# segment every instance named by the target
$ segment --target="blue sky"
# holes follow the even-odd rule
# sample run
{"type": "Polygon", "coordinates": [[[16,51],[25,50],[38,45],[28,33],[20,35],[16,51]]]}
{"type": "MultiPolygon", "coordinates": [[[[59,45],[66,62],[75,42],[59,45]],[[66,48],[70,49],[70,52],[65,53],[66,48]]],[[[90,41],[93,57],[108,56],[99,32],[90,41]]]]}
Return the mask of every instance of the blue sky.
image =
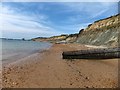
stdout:
{"type": "Polygon", "coordinates": [[[11,38],[24,38],[28,39],[36,37],[47,37],[55,35],[66,34],[76,33],[79,32],[80,29],[85,28],[90,24],[97,20],[102,19],[108,17],[112,15],[116,15],[118,13],[117,6],[117,2],[4,2],[0,4],[1,9],[0,16],[0,21],[2,21],[2,26],[0,26],[0,28],[2,31],[2,37],[11,38]]]}

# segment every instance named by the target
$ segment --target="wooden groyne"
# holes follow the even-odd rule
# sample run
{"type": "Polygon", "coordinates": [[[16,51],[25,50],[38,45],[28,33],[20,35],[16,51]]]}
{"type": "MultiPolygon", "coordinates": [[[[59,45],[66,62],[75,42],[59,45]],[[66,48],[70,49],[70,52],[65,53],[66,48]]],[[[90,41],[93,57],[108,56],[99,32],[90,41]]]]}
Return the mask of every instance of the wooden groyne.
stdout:
{"type": "Polygon", "coordinates": [[[95,49],[85,50],[71,51],[67,51],[62,53],[63,59],[105,59],[116,58],[120,58],[120,47],[114,47],[116,48],[111,48],[99,49],[95,49]]]}

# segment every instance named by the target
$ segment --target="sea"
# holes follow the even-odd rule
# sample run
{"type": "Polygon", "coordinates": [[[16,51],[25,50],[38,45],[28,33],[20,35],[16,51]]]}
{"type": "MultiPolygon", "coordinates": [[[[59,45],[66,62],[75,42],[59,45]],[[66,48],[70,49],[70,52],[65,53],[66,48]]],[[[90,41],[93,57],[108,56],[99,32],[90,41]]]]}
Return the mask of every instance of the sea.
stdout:
{"type": "Polygon", "coordinates": [[[32,54],[45,50],[50,48],[52,45],[51,43],[45,42],[30,41],[16,40],[14,40],[10,39],[12,40],[6,39],[0,39],[0,57],[2,61],[6,61],[15,59],[18,60],[32,54]]]}

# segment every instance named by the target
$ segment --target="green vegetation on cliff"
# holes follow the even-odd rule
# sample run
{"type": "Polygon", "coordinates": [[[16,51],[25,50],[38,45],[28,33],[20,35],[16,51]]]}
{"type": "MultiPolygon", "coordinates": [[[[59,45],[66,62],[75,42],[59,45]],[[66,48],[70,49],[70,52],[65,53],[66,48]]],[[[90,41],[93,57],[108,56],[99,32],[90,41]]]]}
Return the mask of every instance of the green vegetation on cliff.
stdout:
{"type": "Polygon", "coordinates": [[[104,19],[97,21],[96,21],[92,24],[88,25],[88,26],[85,30],[80,33],[79,34],[79,35],[76,41],[78,43],[85,44],[94,45],[98,45],[113,46],[118,46],[118,43],[119,35],[118,35],[120,31],[120,24],[119,17],[120,19],[120,14],[114,16],[112,16],[105,19],[104,19]]]}
{"type": "Polygon", "coordinates": [[[85,29],[81,29],[79,32],[79,33],[67,35],[63,35],[55,36],[47,38],[43,38],[41,37],[32,39],[32,40],[37,41],[48,41],[54,43],[64,42],[67,43],[77,43],[91,45],[96,45],[100,46],[98,45],[113,46],[118,46],[118,42],[120,29],[120,24],[119,17],[120,19],[120,14],[113,16],[103,19],[96,21],[92,24],[88,25],[89,26],[85,29]]]}

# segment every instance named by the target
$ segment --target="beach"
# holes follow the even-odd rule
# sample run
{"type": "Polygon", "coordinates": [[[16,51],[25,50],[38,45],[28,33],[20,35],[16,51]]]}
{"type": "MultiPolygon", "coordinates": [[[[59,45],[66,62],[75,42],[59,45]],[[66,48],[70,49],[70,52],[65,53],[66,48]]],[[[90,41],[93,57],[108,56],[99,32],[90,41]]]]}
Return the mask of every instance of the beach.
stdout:
{"type": "Polygon", "coordinates": [[[76,59],[72,60],[62,59],[62,52],[65,51],[80,50],[84,50],[93,48],[92,46],[88,47],[84,45],[76,44],[53,44],[48,50],[44,50],[40,52],[33,54],[18,61],[10,63],[3,65],[2,70],[2,87],[5,88],[116,88],[118,83],[118,59],[103,59],[97,60],[80,59],[76,59]]]}

